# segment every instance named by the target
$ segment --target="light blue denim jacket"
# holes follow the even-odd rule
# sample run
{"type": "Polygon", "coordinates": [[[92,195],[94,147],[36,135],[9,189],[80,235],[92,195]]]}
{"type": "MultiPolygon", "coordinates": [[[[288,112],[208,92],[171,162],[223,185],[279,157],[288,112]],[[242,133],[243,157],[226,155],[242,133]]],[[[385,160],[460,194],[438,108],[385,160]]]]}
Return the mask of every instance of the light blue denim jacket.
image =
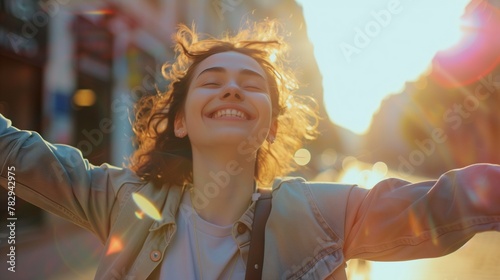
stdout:
{"type": "MultiPolygon", "coordinates": [[[[307,182],[300,178],[290,178],[274,181],[272,207],[266,228],[266,236],[263,279],[346,279],[345,261],[355,258],[374,260],[403,260],[442,256],[457,249],[478,232],[492,230],[500,231],[500,167],[496,165],[480,164],[448,172],[435,181],[414,184],[396,179],[383,180],[369,191],[353,185],[307,182]]],[[[64,145],[54,145],[45,141],[35,132],[23,131],[10,126],[10,121],[0,115],[0,185],[8,188],[8,167],[15,167],[15,192],[17,196],[44,209],[69,220],[91,231],[106,245],[95,279],[158,279],[161,260],[169,256],[167,248],[176,230],[175,218],[183,193],[182,187],[158,187],[139,178],[129,170],[108,165],[94,166],[84,159],[77,149],[64,145]],[[139,209],[131,197],[134,192],[147,198],[161,212],[161,220],[154,220],[146,216],[140,220],[135,214],[139,209]],[[119,240],[123,246],[119,252],[106,250],[113,241],[119,240]]],[[[254,207],[253,203],[233,227],[233,235],[240,248],[243,258],[247,260],[254,207]]]]}

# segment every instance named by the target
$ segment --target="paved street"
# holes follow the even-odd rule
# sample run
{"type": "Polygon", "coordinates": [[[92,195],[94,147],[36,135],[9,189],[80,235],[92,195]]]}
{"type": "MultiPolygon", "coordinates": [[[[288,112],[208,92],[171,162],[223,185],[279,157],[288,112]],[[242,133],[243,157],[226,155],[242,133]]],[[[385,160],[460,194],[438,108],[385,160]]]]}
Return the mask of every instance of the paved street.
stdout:
{"type": "Polygon", "coordinates": [[[0,260],[1,266],[0,279],[11,280],[25,279],[28,280],[43,280],[47,279],[54,280],[82,280],[93,279],[101,248],[100,242],[86,231],[74,225],[54,216],[50,215],[48,218],[49,222],[42,228],[30,231],[28,233],[16,232],[16,270],[14,273],[7,270],[8,268],[7,259],[8,249],[2,241],[0,260]]]}

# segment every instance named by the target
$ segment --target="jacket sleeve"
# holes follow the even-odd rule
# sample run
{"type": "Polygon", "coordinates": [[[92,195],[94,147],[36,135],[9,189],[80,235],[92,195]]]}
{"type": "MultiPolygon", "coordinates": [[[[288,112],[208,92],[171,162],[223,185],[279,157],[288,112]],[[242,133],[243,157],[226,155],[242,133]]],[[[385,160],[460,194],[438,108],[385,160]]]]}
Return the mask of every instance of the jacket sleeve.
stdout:
{"type": "Polygon", "coordinates": [[[117,192],[123,184],[134,181],[130,179],[134,177],[129,170],[118,168],[105,164],[98,167],[91,164],[84,158],[78,149],[65,145],[54,145],[44,141],[40,135],[35,132],[19,130],[11,126],[11,122],[0,114],[0,185],[5,188],[14,191],[16,197],[23,199],[41,208],[64,218],[89,230],[96,234],[102,241],[106,239],[111,225],[110,216],[115,204],[117,192]]]}
{"type": "Polygon", "coordinates": [[[371,190],[353,188],[348,198],[346,213],[344,255],[348,259],[357,258],[381,261],[392,261],[443,256],[459,248],[477,233],[492,230],[500,231],[500,166],[488,164],[477,164],[468,167],[447,172],[436,181],[423,182],[415,184],[396,179],[390,179],[380,182],[371,190]]]}

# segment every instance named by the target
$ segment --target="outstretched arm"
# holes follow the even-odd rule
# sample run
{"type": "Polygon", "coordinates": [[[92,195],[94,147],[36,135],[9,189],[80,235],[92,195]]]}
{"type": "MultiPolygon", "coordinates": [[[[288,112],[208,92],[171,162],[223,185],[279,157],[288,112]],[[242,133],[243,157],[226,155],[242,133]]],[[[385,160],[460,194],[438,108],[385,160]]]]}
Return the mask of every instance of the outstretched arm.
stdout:
{"type": "Polygon", "coordinates": [[[403,260],[441,256],[452,252],[460,247],[478,232],[493,230],[500,231],[500,166],[489,164],[477,164],[464,168],[450,171],[441,176],[438,180],[413,184],[399,179],[389,179],[381,182],[370,190],[355,188],[351,192],[347,206],[344,252],[346,259],[357,258],[384,261],[403,260]]]}
{"type": "Polygon", "coordinates": [[[105,164],[98,167],[91,164],[84,158],[79,150],[66,145],[54,145],[45,141],[37,132],[23,131],[11,126],[11,122],[0,114],[0,185],[7,189],[9,185],[8,175],[15,174],[15,195],[39,207],[69,220],[74,223],[93,231],[103,242],[108,234],[117,193],[121,186],[128,183],[139,185],[141,181],[128,171],[105,164]]]}

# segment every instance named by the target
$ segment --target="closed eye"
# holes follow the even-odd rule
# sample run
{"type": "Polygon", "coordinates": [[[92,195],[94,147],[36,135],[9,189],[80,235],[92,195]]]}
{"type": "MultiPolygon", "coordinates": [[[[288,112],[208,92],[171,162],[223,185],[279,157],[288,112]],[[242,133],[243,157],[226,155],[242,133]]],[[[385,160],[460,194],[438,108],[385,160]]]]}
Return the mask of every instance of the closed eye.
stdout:
{"type": "Polygon", "coordinates": [[[246,90],[253,91],[260,91],[264,92],[265,90],[263,86],[256,84],[247,84],[245,85],[245,84],[241,86],[246,90]]]}
{"type": "Polygon", "coordinates": [[[253,90],[262,91],[262,88],[258,86],[245,86],[244,88],[249,90],[253,90]]]}
{"type": "Polygon", "coordinates": [[[202,86],[207,87],[217,87],[221,86],[221,84],[216,82],[209,82],[202,84],[202,86]]]}

